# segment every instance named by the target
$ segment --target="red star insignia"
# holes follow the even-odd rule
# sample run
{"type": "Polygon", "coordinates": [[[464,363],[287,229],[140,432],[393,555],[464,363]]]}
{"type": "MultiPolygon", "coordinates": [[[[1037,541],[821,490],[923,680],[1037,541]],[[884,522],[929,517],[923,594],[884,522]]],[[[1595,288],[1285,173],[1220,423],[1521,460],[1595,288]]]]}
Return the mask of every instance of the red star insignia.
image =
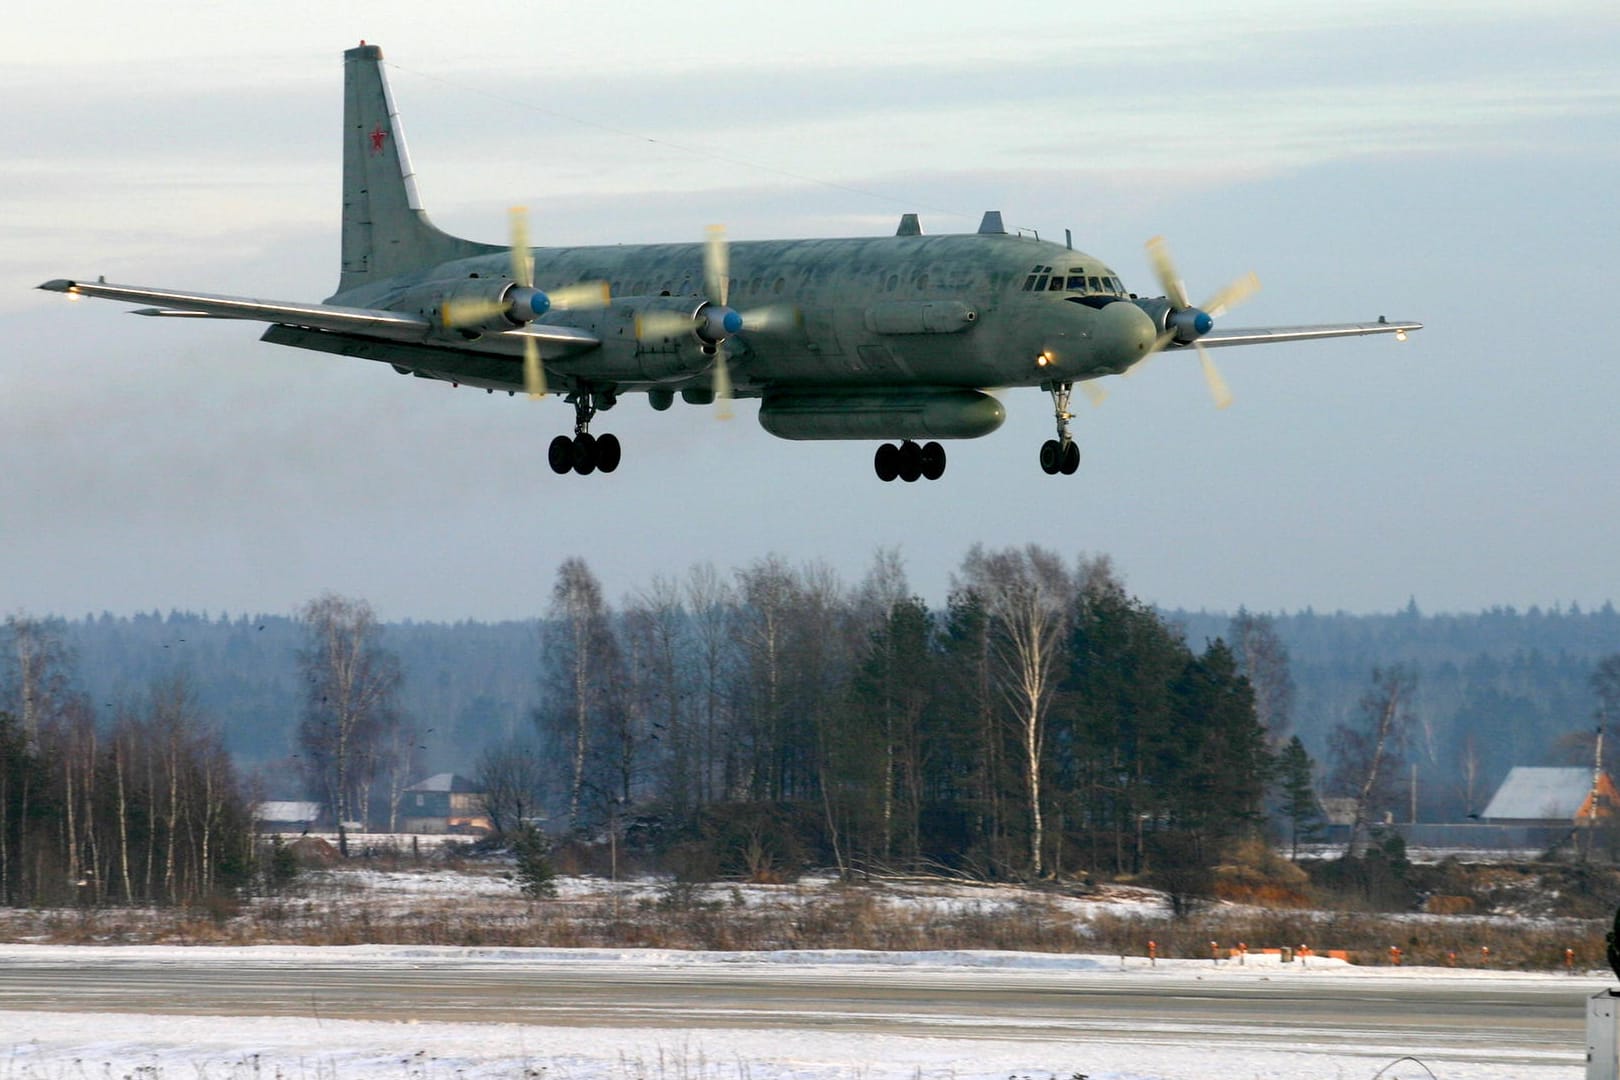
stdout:
{"type": "Polygon", "coordinates": [[[381,154],[388,132],[381,128],[380,123],[370,134],[371,149],[373,154],[381,154]]]}

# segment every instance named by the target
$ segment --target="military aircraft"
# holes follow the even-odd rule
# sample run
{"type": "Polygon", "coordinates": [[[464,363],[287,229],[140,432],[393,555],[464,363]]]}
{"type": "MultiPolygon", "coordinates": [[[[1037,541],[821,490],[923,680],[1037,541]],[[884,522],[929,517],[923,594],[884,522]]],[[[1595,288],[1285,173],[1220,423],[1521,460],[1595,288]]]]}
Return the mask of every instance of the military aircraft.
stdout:
{"type": "Polygon", "coordinates": [[[946,469],[944,440],[982,437],[1001,426],[1006,413],[994,390],[1039,386],[1052,398],[1057,433],[1040,447],[1040,467],[1048,474],[1074,474],[1081,457],[1070,431],[1072,389],[1129,369],[1156,353],[1196,350],[1218,406],[1231,399],[1206,350],[1212,347],[1416,331],[1421,323],[1388,321],[1257,329],[1214,329],[1214,320],[1259,287],[1252,273],[1217,292],[1204,305],[1193,304],[1161,239],[1148,244],[1163,296],[1129,294],[1116,271],[1092,255],[1004,228],[999,211],[988,212],[974,235],[924,235],[915,214],[905,214],[893,237],[728,243],[718,227],[701,243],[531,249],[524,214],[514,210],[508,247],[457,238],[433,226],[424,211],[377,45],[346,50],[341,271],[337,291],[322,303],[296,303],[58,278],[38,286],[45,290],[147,304],[142,315],[239,319],[269,323],[262,341],[385,362],[400,374],[539,397],[556,387],[574,410],[574,433],[553,438],[547,458],[555,473],[612,473],[622,460],[617,437],[591,434],[592,421],[627,393],[644,393],[655,410],[669,409],[676,398],[728,415],[732,396],[759,398],[759,424],[781,439],[879,440],[873,469],[883,481],[937,479],[946,469]]]}

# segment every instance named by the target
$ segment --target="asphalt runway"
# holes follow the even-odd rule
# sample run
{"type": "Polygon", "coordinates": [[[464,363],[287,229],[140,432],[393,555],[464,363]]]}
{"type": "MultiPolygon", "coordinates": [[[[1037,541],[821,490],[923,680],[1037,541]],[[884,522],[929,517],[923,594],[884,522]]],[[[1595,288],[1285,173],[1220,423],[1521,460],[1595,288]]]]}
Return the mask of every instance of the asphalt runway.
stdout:
{"type": "Polygon", "coordinates": [[[730,1028],[866,1033],[937,1038],[1142,1041],[1280,1048],[1295,1045],[1380,1048],[1481,1062],[1546,1064],[1549,1057],[1584,1053],[1585,999],[1606,984],[1594,979],[1465,979],[1417,974],[1359,978],[1330,973],[1277,976],[1213,971],[1207,976],[1145,969],[1099,972],[762,964],[660,964],[435,957],[263,962],[198,949],[195,957],[154,959],[99,949],[88,963],[8,957],[0,965],[0,1009],[259,1016],[365,1020],[661,1028],[689,1031],[730,1028]]]}

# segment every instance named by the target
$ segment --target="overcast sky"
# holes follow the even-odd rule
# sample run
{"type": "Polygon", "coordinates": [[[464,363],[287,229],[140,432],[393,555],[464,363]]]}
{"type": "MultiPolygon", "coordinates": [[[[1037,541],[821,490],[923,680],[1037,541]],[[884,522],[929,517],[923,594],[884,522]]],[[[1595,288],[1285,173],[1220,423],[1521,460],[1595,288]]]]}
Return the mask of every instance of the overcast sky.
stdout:
{"type": "Polygon", "coordinates": [[[0,92],[0,612],[289,611],[325,588],[369,599],[385,619],[490,619],[538,614],[562,558],[583,554],[614,597],[705,560],[727,570],[768,554],[826,562],[853,583],[881,546],[900,549],[916,591],[937,604],[968,546],[1039,543],[1068,554],[1109,553],[1137,595],[1172,608],[1380,611],[1416,600],[1425,611],[1620,601],[1620,361],[1614,300],[1620,289],[1620,9],[1612,2],[943,4],[391,3],[38,5],[6,26],[0,92]],[[907,209],[931,232],[971,231],[985,208],[1107,260],[1136,292],[1156,293],[1141,243],[1166,234],[1196,299],[1251,268],[1265,288],[1223,326],[1413,317],[1429,327],[1402,345],[1385,338],[1218,351],[1235,405],[1211,407],[1193,355],[1162,357],[1076,421],[1085,461],[1076,477],[1046,477],[1036,457],[1051,428],[1050,398],[1034,389],[1007,393],[1008,423],[987,439],[954,443],[942,482],[882,485],[871,473],[872,443],[783,443],[759,429],[751,402],[729,424],[682,405],[659,415],[634,396],[595,423],[625,441],[625,464],[612,477],[553,476],[545,445],[572,424],[570,408],[398,377],[382,365],[260,344],[252,324],[132,318],[124,304],[68,301],[32,287],[63,275],[301,301],[327,296],[337,280],[342,51],[363,39],[382,46],[428,212],[447,230],[500,243],[508,205],[528,204],[537,245],[698,240],[709,222],[727,222],[733,239],[887,234],[907,209]]]}

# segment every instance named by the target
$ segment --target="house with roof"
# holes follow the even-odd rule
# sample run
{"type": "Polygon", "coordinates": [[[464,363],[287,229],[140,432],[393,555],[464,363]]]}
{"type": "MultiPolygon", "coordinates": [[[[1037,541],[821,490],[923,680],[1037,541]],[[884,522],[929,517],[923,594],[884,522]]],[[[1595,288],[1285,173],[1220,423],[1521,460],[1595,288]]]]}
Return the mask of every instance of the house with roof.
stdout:
{"type": "Polygon", "coordinates": [[[262,833],[307,833],[318,824],[324,811],[321,803],[309,801],[272,801],[261,801],[253,806],[256,827],[262,833]]]}
{"type": "Polygon", "coordinates": [[[446,833],[473,834],[486,833],[494,830],[484,806],[485,794],[480,786],[464,776],[447,772],[430,776],[405,789],[399,806],[400,828],[405,833],[440,834],[446,833]]]}
{"type": "Polygon", "coordinates": [[[1532,767],[1518,766],[1513,768],[1479,816],[1482,821],[1496,825],[1546,828],[1584,826],[1610,818],[1620,804],[1620,795],[1606,771],[1595,774],[1591,767],[1532,767]]]}

